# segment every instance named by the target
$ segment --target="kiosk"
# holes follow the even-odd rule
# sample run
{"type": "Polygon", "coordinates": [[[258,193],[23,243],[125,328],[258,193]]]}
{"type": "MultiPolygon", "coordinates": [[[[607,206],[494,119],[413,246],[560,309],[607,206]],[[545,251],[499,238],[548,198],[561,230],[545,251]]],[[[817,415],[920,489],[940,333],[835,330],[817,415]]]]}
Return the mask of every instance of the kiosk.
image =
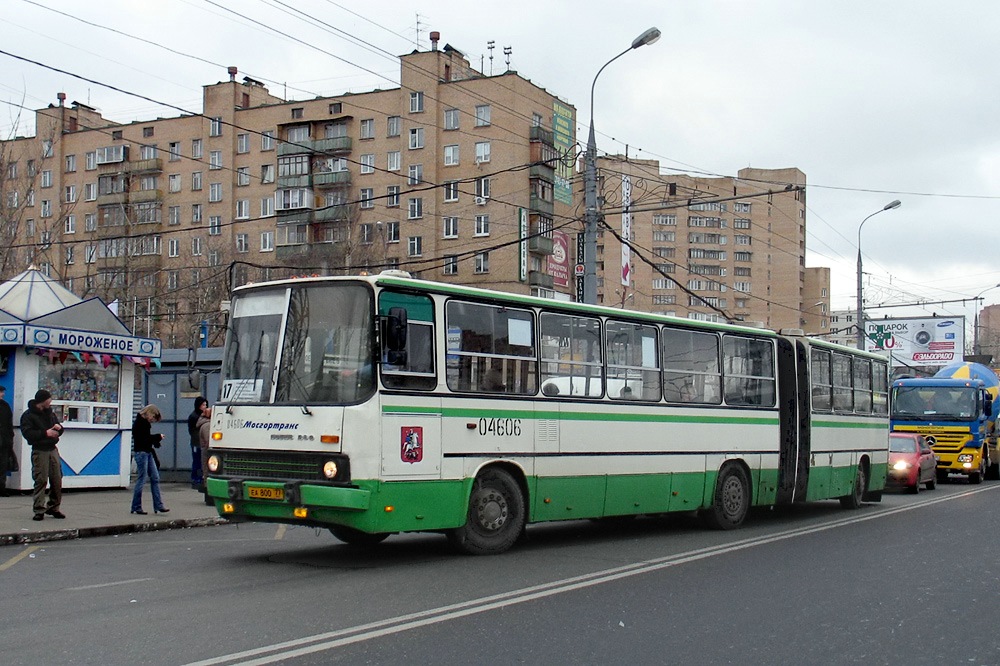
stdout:
{"type": "Polygon", "coordinates": [[[135,368],[159,363],[161,340],[133,336],[113,311],[98,298],[82,299],[32,267],[0,286],[0,384],[5,385],[14,416],[14,449],[20,470],[9,473],[7,489],[28,490],[32,488],[30,447],[19,434],[19,419],[38,388],[45,388],[53,394],[52,406],[65,428],[59,443],[64,488],[127,487],[130,481],[130,457],[135,368]]]}

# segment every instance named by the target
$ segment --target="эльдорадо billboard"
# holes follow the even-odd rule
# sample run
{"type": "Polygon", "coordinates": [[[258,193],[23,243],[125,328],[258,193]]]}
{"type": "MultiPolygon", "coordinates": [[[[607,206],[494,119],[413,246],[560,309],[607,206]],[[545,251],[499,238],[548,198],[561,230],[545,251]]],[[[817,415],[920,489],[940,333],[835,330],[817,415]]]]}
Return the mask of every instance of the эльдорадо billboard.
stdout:
{"type": "Polygon", "coordinates": [[[878,353],[888,352],[891,359],[891,366],[943,366],[963,359],[965,343],[965,317],[923,317],[925,318],[866,320],[865,325],[866,350],[878,353]]]}

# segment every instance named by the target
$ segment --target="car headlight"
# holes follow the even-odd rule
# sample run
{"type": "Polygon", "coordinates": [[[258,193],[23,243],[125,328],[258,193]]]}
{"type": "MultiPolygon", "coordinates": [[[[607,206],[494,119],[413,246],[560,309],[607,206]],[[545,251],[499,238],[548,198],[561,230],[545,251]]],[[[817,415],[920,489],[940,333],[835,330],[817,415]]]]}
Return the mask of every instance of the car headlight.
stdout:
{"type": "Polygon", "coordinates": [[[210,472],[215,473],[220,469],[221,465],[221,458],[217,455],[210,455],[207,461],[207,467],[210,472]]]}
{"type": "Polygon", "coordinates": [[[893,465],[893,469],[900,471],[908,469],[912,467],[912,463],[904,461],[898,461],[893,465]]]}
{"type": "Polygon", "coordinates": [[[973,461],[974,457],[972,454],[960,454],[957,461],[965,463],[970,463],[973,461]]]}
{"type": "Polygon", "coordinates": [[[323,472],[324,476],[328,479],[332,479],[336,477],[338,472],[338,467],[335,461],[329,460],[324,463],[323,468],[323,472]]]}

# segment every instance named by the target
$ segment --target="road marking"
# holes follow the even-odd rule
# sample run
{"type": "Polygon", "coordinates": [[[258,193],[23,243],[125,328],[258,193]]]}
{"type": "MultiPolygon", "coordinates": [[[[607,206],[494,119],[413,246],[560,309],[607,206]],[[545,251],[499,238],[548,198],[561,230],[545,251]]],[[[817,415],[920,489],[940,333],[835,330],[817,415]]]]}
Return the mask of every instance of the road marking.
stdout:
{"type": "Polygon", "coordinates": [[[1000,484],[993,484],[957,494],[916,502],[868,515],[843,518],[819,525],[792,529],[770,535],[745,539],[723,545],[713,546],[613,568],[418,612],[361,625],[323,633],[195,662],[187,666],[216,666],[222,664],[236,664],[252,666],[274,663],[460,618],[656,571],[687,563],[885,517],[939,503],[967,497],[977,493],[1000,488],[1000,484]]]}
{"type": "Polygon", "coordinates": [[[279,524],[279,525],[274,536],[274,540],[282,540],[285,535],[287,527],[285,524],[279,524]]]}
{"type": "Polygon", "coordinates": [[[30,546],[23,551],[0,565],[0,571],[4,571],[10,568],[15,564],[26,557],[31,553],[39,549],[39,546],[30,546]]]}
{"type": "Polygon", "coordinates": [[[154,578],[146,578],[132,579],[92,585],[66,588],[67,591],[78,591],[96,589],[129,584],[154,580],[154,578]]]}

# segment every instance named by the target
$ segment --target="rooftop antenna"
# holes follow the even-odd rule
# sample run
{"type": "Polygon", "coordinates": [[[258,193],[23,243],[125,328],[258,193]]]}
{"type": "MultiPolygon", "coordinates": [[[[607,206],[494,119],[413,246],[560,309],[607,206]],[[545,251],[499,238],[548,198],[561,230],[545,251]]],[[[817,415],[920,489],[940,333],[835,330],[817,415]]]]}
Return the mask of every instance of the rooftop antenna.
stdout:
{"type": "Polygon", "coordinates": [[[512,52],[512,47],[506,46],[502,48],[504,53],[507,69],[507,71],[510,71],[510,56],[512,52]]]}
{"type": "Polygon", "coordinates": [[[489,75],[492,76],[493,74],[493,51],[495,47],[495,41],[490,39],[487,43],[489,54],[490,68],[489,75]]]}
{"type": "Polygon", "coordinates": [[[418,49],[420,48],[420,41],[421,33],[423,30],[421,26],[421,15],[418,13],[416,13],[416,38],[415,43],[418,49]]]}

